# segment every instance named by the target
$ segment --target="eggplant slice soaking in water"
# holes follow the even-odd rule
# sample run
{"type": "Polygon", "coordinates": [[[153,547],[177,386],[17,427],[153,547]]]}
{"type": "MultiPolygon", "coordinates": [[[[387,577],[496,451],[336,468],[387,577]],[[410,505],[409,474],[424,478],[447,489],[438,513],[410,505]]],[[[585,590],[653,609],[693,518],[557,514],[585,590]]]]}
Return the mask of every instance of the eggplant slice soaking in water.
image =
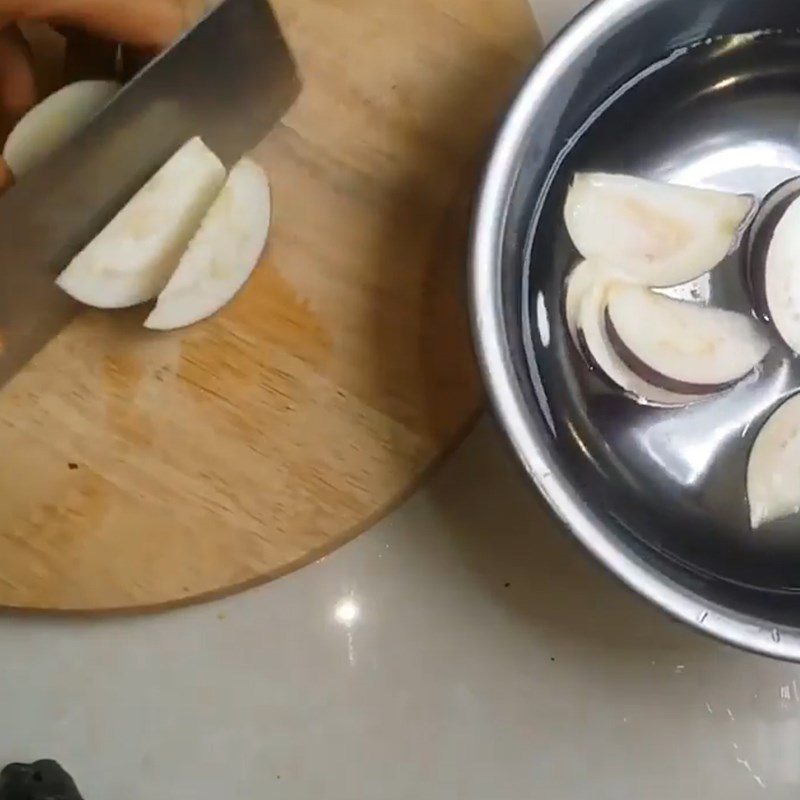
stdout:
{"type": "Polygon", "coordinates": [[[611,263],[633,283],[650,287],[671,287],[691,281],[716,267],[740,241],[744,226],[755,206],[753,197],[668,184],[630,176],[599,173],[581,173],[576,175],[567,197],[564,214],[568,231],[576,248],[585,259],[611,263]]]}
{"type": "Polygon", "coordinates": [[[729,312],[668,298],[650,289],[674,287],[692,281],[716,267],[741,240],[743,229],[755,205],[752,197],[666,184],[622,175],[587,173],[576,175],[567,197],[564,218],[574,244],[584,258],[566,280],[564,308],[569,333],[590,364],[634,399],[655,405],[684,406],[735,385],[765,358],[770,345],[754,320],[729,312]]]}
{"type": "Polygon", "coordinates": [[[766,259],[760,276],[753,269],[751,277],[756,293],[765,300],[766,311],[780,337],[796,353],[800,353],[800,197],[791,203],[775,227],[767,252],[766,259]]]}
{"type": "Polygon", "coordinates": [[[612,346],[624,363],[635,373],[650,383],[673,392],[700,395],[712,394],[733,386],[754,370],[766,356],[771,345],[755,320],[735,313],[669,298],[642,287],[618,284],[609,289],[605,321],[612,346]]]}
{"type": "Polygon", "coordinates": [[[582,303],[588,292],[599,285],[603,285],[606,281],[606,274],[602,267],[595,263],[587,261],[582,261],[573,269],[567,280],[565,294],[564,307],[566,320],[571,339],[576,346],[580,347],[579,335],[579,320],[582,303]]]}
{"type": "Polygon", "coordinates": [[[747,474],[747,490],[752,528],[756,529],[769,523],[800,512],[800,395],[795,395],[780,406],[768,420],[758,435],[750,455],[747,474]]]}
{"type": "Polygon", "coordinates": [[[649,382],[630,368],[614,349],[609,337],[606,322],[607,307],[609,295],[615,284],[597,283],[584,294],[576,324],[578,344],[589,364],[612,383],[634,399],[658,406],[684,406],[692,403],[700,398],[690,396],[688,392],[680,393],[674,392],[649,382]]]}

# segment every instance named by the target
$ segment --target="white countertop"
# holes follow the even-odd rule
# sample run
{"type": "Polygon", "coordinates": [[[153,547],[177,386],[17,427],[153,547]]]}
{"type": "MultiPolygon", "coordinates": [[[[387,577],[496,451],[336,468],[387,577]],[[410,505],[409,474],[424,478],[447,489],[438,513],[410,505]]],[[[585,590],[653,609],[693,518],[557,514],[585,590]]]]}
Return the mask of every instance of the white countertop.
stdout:
{"type": "MultiPolygon", "coordinates": [[[[0,762],[54,756],[73,772],[88,800],[580,800],[684,800],[762,797],[796,799],[800,792],[800,668],[739,653],[673,623],[620,587],[557,530],[535,531],[530,524],[538,503],[488,422],[484,422],[458,454],[405,508],[343,550],[293,576],[227,601],[154,617],[99,622],[0,617],[0,762]]],[[[548,35],[581,0],[554,0],[540,9],[542,25],[548,35]]]]}

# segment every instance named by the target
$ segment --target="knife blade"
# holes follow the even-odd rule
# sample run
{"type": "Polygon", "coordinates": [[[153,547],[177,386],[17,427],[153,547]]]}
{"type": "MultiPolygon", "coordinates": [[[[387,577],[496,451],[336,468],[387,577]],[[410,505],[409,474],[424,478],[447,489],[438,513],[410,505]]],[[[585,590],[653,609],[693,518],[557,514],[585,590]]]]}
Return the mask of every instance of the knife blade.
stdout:
{"type": "Polygon", "coordinates": [[[228,167],[256,144],[285,112],[299,93],[300,83],[294,63],[276,20],[266,0],[226,0],[133,79],[81,133],[34,169],[0,199],[0,389],[22,367],[77,313],[78,305],[54,285],[54,279],[76,253],[89,242],[178,147],[193,136],[200,135],[228,167]]]}

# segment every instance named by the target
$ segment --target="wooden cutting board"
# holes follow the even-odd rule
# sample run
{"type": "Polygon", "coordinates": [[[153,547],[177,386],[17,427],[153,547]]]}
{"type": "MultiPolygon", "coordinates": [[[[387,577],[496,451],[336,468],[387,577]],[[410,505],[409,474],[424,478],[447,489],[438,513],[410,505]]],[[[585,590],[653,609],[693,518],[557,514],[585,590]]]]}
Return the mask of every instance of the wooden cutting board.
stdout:
{"type": "Polygon", "coordinates": [[[144,610],[218,596],[278,576],[322,556],[356,536],[410,492],[435,462],[458,442],[482,404],[472,359],[464,301],[466,235],[476,180],[497,122],[539,47],[527,0],[275,0],[276,11],[299,62],[305,86],[300,100],[282,124],[254,151],[273,181],[275,219],[268,251],[247,289],[217,318],[182,332],[155,335],[140,327],[146,311],[83,314],[0,394],[0,605],[20,609],[75,611],[144,610]]]}

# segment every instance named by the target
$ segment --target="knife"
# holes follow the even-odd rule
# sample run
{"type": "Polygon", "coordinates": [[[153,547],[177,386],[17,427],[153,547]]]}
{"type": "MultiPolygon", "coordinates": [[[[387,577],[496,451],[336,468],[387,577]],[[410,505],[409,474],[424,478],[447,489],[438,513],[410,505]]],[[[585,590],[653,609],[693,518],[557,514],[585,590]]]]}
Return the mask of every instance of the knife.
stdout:
{"type": "Polygon", "coordinates": [[[0,199],[0,388],[75,315],[80,306],[54,285],[54,279],[75,254],[91,240],[145,182],[187,139],[199,135],[228,167],[263,137],[293,103],[301,87],[296,69],[277,22],[266,0],[226,0],[126,85],[80,134],[27,174],[0,199]]]}

